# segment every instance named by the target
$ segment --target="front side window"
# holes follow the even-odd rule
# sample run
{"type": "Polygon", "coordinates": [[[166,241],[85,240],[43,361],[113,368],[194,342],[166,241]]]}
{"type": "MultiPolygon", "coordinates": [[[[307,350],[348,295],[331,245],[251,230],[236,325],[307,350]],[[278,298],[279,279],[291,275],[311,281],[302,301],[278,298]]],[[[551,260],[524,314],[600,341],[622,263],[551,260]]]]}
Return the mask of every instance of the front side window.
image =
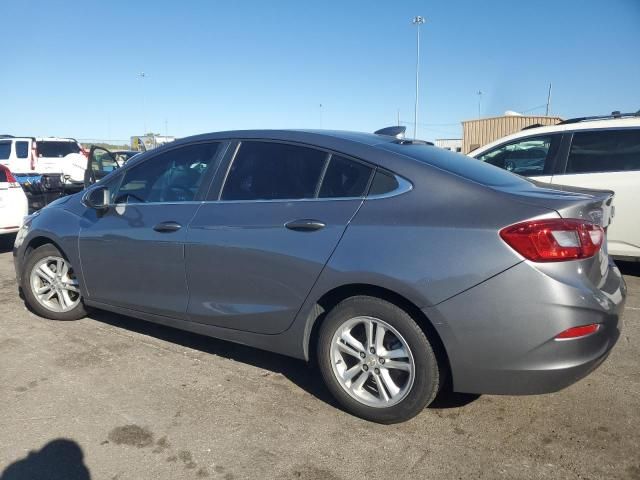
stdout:
{"type": "Polygon", "coordinates": [[[478,157],[478,159],[487,163],[523,176],[530,176],[550,174],[552,167],[551,163],[559,146],[561,134],[550,135],[535,137],[530,137],[523,139],[501,146],[486,153],[478,157]]]}
{"type": "Polygon", "coordinates": [[[629,129],[616,131],[606,130],[574,133],[567,163],[566,173],[581,173],[627,171],[640,170],[640,129],[629,129]]]}
{"type": "Polygon", "coordinates": [[[242,142],[230,169],[221,196],[221,200],[266,200],[289,199],[289,200],[314,198],[316,194],[316,189],[328,156],[326,152],[300,146],[267,142],[242,142]]]}
{"type": "Polygon", "coordinates": [[[149,159],[127,170],[114,197],[114,203],[139,203],[178,202],[193,201],[202,183],[205,171],[215,160],[218,151],[219,143],[209,143],[191,145],[177,148],[149,159]]]}
{"type": "Polygon", "coordinates": [[[11,149],[12,141],[8,140],[10,141],[0,141],[0,160],[7,159],[9,159],[11,154],[11,149]]]}
{"type": "Polygon", "coordinates": [[[29,150],[29,143],[26,141],[16,141],[15,145],[16,153],[17,158],[24,159],[24,158],[28,158],[29,150]]]}

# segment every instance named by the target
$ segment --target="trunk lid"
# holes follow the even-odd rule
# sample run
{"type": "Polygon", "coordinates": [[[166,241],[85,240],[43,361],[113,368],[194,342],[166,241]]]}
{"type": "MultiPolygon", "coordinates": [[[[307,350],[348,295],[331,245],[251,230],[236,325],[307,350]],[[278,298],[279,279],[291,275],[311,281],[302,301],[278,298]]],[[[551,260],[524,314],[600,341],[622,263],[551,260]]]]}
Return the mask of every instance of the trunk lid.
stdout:
{"type": "Polygon", "coordinates": [[[574,218],[587,220],[597,224],[606,229],[612,221],[615,213],[613,202],[615,193],[610,190],[601,190],[551,184],[531,180],[523,184],[514,185],[498,188],[503,192],[513,196],[513,200],[523,203],[551,209],[555,211],[563,218],[574,218]]]}

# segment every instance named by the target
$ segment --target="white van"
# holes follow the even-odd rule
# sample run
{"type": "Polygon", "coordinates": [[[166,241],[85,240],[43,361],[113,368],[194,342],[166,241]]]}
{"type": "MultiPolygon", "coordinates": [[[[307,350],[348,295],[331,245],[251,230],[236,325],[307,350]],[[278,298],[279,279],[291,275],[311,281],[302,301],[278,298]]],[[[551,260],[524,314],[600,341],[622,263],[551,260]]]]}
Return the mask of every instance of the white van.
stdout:
{"type": "Polygon", "coordinates": [[[640,112],[625,115],[615,111],[612,115],[604,117],[585,117],[563,121],[557,125],[526,129],[503,138],[470,152],[470,156],[527,177],[552,184],[614,190],[615,217],[607,232],[609,253],[615,257],[631,260],[640,258],[640,112]]]}
{"type": "Polygon", "coordinates": [[[82,147],[75,139],[69,138],[47,137],[16,137],[4,135],[0,137],[0,164],[7,167],[15,174],[33,173],[42,174],[59,174],[67,177],[65,183],[69,185],[82,184],[86,167],[87,158],[86,153],[82,147]]]}

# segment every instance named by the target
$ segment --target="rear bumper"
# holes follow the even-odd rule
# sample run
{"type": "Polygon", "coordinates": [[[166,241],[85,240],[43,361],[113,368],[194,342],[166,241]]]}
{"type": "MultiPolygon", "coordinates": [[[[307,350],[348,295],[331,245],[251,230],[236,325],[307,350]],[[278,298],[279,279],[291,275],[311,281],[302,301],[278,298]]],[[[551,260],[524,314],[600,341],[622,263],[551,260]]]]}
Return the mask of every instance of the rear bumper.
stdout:
{"type": "Polygon", "coordinates": [[[560,276],[552,275],[525,261],[491,279],[436,306],[424,309],[424,313],[432,320],[443,341],[450,361],[454,390],[459,392],[497,394],[536,394],[553,392],[569,386],[590,373],[604,361],[619,338],[622,325],[621,315],[626,297],[626,286],[619,271],[612,261],[608,263],[607,271],[600,286],[592,285],[585,276],[580,276],[580,262],[567,262],[563,268],[576,268],[575,282],[565,283],[560,276]],[[601,323],[600,330],[589,336],[575,339],[558,341],[555,336],[566,329],[592,323],[601,323]]]}

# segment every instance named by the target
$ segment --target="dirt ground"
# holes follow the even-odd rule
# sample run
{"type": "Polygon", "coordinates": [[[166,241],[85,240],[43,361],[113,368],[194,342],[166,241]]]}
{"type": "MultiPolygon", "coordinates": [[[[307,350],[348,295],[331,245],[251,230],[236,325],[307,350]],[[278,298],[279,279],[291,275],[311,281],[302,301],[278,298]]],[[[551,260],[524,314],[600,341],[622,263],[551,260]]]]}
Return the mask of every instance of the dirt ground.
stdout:
{"type": "Polygon", "coordinates": [[[79,479],[329,479],[539,479],[640,479],[640,264],[622,264],[629,290],[623,335],[608,360],[592,375],[558,394],[525,397],[445,395],[411,422],[390,426],[372,424],[346,414],[334,405],[315,370],[296,360],[108,313],[93,313],[90,318],[75,322],[50,322],[28,312],[17,294],[10,250],[6,247],[0,255],[0,470],[3,480],[50,478],[79,479]]]}

